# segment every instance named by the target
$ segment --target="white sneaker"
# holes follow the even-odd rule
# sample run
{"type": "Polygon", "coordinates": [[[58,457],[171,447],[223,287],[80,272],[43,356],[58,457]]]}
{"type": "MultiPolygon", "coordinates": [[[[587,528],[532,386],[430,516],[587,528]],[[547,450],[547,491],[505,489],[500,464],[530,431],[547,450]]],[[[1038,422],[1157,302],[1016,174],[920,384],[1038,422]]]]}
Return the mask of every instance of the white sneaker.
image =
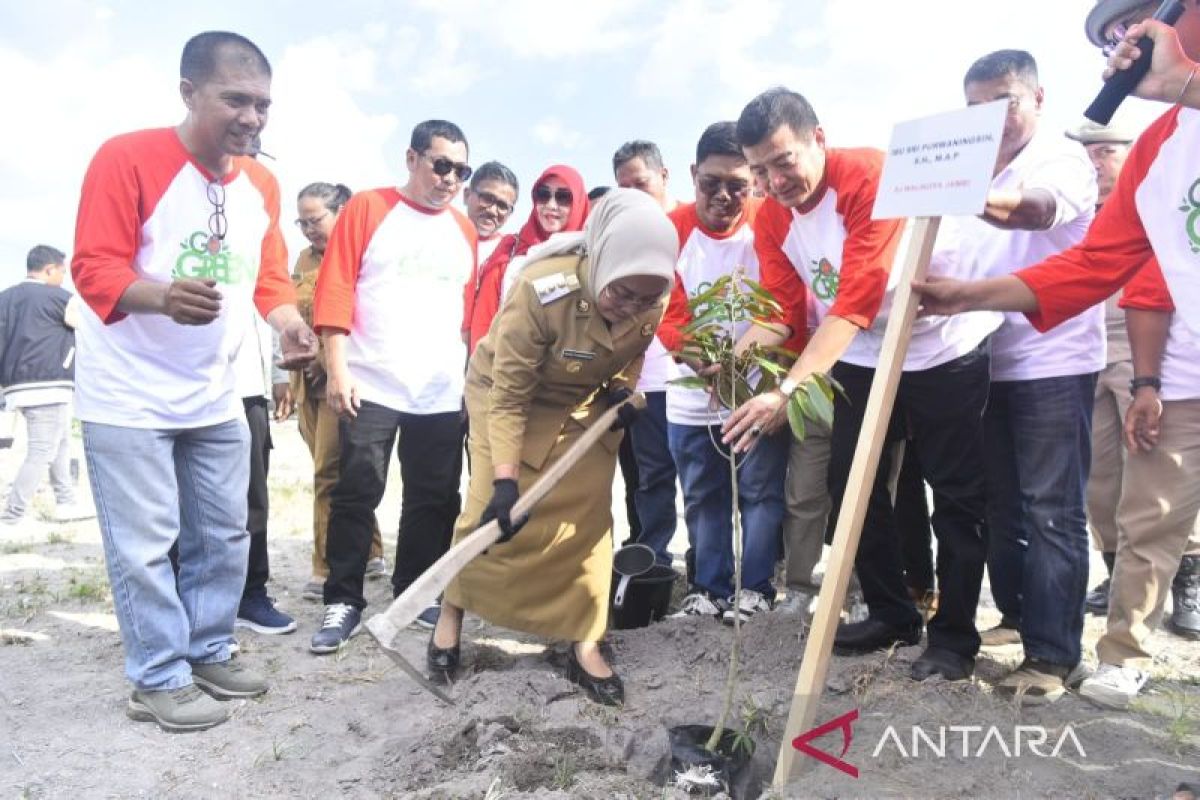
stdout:
{"type": "Polygon", "coordinates": [[[669,616],[673,618],[681,618],[691,616],[698,616],[719,617],[725,609],[720,605],[701,592],[688,594],[683,600],[679,611],[669,616]]]}
{"type": "Polygon", "coordinates": [[[1080,684],[1079,694],[1098,705],[1110,708],[1124,709],[1136,697],[1147,682],[1148,677],[1146,673],[1131,667],[1125,667],[1109,664],[1100,664],[1095,673],[1080,684]]]}
{"type": "Polygon", "coordinates": [[[800,614],[806,617],[811,617],[815,610],[818,595],[796,590],[789,590],[784,599],[775,605],[775,611],[785,614],[800,614]]]}
{"type": "Polygon", "coordinates": [[[55,522],[63,523],[91,519],[96,517],[96,513],[94,509],[83,507],[76,503],[68,504],[57,504],[52,520],[55,522]]]}
{"type": "Polygon", "coordinates": [[[384,557],[379,557],[371,559],[367,562],[365,572],[365,577],[372,580],[391,576],[387,561],[384,557]]]}
{"type": "Polygon", "coordinates": [[[748,622],[752,616],[761,611],[770,611],[772,607],[771,603],[763,594],[753,590],[743,589],[738,596],[729,598],[729,606],[722,616],[723,622],[732,625],[735,621],[735,617],[739,617],[742,623],[748,622]]]}

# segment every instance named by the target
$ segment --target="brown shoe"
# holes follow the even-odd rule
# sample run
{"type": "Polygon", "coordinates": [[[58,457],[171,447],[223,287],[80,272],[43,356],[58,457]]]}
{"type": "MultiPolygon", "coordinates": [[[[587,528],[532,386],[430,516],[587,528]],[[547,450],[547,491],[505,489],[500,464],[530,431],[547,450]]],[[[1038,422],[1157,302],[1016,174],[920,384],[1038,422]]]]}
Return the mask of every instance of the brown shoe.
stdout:
{"type": "Polygon", "coordinates": [[[1014,646],[1022,643],[1021,636],[1018,626],[1008,620],[1002,620],[999,624],[992,628],[980,632],[981,647],[994,648],[1014,646]]]}
{"type": "Polygon", "coordinates": [[[1047,704],[1053,702],[1063,695],[1066,690],[1065,682],[1072,669],[1068,667],[1031,658],[1025,658],[1019,667],[995,685],[995,691],[998,695],[1015,698],[1020,705],[1026,706],[1047,704]]]}

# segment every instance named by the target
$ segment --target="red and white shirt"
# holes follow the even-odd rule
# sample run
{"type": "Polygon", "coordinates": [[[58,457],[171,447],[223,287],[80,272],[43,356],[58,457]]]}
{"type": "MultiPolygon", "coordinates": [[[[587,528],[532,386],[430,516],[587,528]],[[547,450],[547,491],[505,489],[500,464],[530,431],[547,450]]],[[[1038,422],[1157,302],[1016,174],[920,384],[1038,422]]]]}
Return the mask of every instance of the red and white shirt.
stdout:
{"type": "MultiPolygon", "coordinates": [[[[740,270],[746,278],[760,282],[759,261],[754,249],[753,223],[761,202],[752,199],[748,202],[741,219],[728,232],[718,233],[706,229],[697,216],[695,203],[680,204],[668,215],[679,234],[680,249],[672,293],[657,337],[667,350],[678,350],[683,346],[684,335],[681,330],[691,319],[688,309],[688,297],[704,291],[717,279],[740,270]]],[[[689,389],[668,383],[666,390],[666,410],[668,422],[676,424],[700,426],[719,425],[723,421],[722,414],[709,410],[709,392],[697,389],[689,389]]],[[[690,367],[671,358],[668,363],[668,378],[672,380],[696,375],[690,367]]],[[[752,323],[746,322],[737,324],[732,332],[735,341],[745,333],[752,323]]]]}
{"type": "MultiPolygon", "coordinates": [[[[972,216],[954,220],[961,229],[960,271],[955,277],[974,278],[1005,276],[1073,246],[1084,237],[1093,218],[1097,193],[1095,171],[1083,146],[1056,133],[1044,130],[1034,135],[1028,145],[991,181],[991,189],[1040,189],[1054,196],[1056,215],[1049,229],[1034,231],[1000,229],[972,216]]],[[[1106,365],[1104,316],[1103,307],[1098,307],[1047,334],[1035,329],[1022,313],[1007,313],[991,341],[991,372],[993,381],[1028,380],[1084,374],[1101,370],[1106,365]]]]}
{"type": "MultiPolygon", "coordinates": [[[[826,151],[825,188],[802,208],[785,208],[772,198],[766,201],[753,227],[763,284],[784,307],[784,321],[795,333],[809,329],[814,310],[818,322],[830,313],[846,319],[861,328],[839,360],[872,369],[878,364],[883,336],[899,272],[891,268],[909,233],[903,220],[873,220],[871,216],[883,163],[883,153],[870,149],[830,149],[826,151]]],[[[978,316],[962,320],[931,317],[916,320],[903,369],[922,370],[952,360],[975,348],[989,330],[979,331],[978,316]]]]}
{"type": "Polygon", "coordinates": [[[341,212],[330,236],[314,294],[314,328],[347,331],[346,357],[361,399],[405,413],[424,414],[444,413],[461,410],[466,349],[461,337],[459,310],[463,284],[475,269],[476,233],[468,219],[454,208],[434,210],[418,205],[395,188],[382,188],[355,194],[341,212]]]}
{"type": "Polygon", "coordinates": [[[72,270],[73,282],[87,306],[77,339],[76,412],[81,420],[137,428],[192,428],[225,422],[243,415],[232,366],[255,307],[263,317],[279,305],[296,301],[287,269],[287,252],[279,227],[279,189],[275,178],[259,163],[247,157],[234,158],[232,171],[221,179],[228,230],[216,254],[208,253],[209,220],[215,209],[209,198],[209,185],[215,177],[191,157],[173,128],[140,131],[118,136],[102,145],[87,170],[81,193],[72,270]],[[213,278],[222,296],[220,316],[208,325],[185,327],[160,314],[126,315],[116,309],[122,294],[138,279],[167,283],[180,278],[213,278]]]}
{"type": "Polygon", "coordinates": [[[1200,344],[1177,309],[1158,262],[1153,256],[1127,285],[1119,304],[1121,308],[1147,310],[1172,313],[1159,371],[1161,381],[1160,398],[1165,401],[1191,400],[1200,399],[1200,344]]]}
{"type": "Polygon", "coordinates": [[[493,253],[504,237],[505,236],[498,232],[485,239],[478,239],[476,263],[480,265],[484,264],[493,253]]]}
{"type": "Polygon", "coordinates": [[[1134,144],[1114,188],[1082,243],[1015,274],[1036,294],[1040,310],[1027,316],[1038,330],[1051,329],[1117,292],[1152,257],[1156,257],[1180,318],[1192,336],[1200,340],[1200,111],[1175,106],[1153,123],[1134,144]]]}

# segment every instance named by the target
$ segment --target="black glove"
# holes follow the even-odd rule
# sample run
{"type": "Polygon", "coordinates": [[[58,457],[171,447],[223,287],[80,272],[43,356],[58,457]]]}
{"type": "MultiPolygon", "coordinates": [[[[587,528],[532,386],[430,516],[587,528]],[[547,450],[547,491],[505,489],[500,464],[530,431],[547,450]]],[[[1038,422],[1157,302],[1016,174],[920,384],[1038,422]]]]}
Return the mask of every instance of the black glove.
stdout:
{"type": "MultiPolygon", "coordinates": [[[[641,409],[628,403],[619,408],[617,419],[611,426],[610,431],[616,431],[628,429],[640,414],[641,409]]],[[[621,403],[633,395],[633,391],[627,387],[622,386],[608,390],[604,397],[607,407],[611,408],[621,403]]]]}
{"type": "Polygon", "coordinates": [[[519,496],[517,480],[506,478],[493,480],[494,491],[491,499],[481,515],[480,522],[481,526],[493,520],[497,521],[502,533],[498,543],[507,542],[528,520],[528,516],[523,516],[514,522],[511,517],[513,507],[519,496]]]}

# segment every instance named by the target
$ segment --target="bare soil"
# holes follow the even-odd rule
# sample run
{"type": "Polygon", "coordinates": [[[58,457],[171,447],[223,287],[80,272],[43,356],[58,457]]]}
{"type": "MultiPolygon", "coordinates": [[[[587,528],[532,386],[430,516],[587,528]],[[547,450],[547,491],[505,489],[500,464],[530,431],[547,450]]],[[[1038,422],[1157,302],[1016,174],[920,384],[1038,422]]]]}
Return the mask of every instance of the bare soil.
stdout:
{"type": "MultiPolygon", "coordinates": [[[[686,796],[669,786],[667,728],[716,720],[732,630],[711,619],[672,620],[609,636],[615,665],[625,681],[629,703],[619,711],[593,705],[562,674],[565,647],[469,620],[464,632],[464,675],[452,690],[458,704],[448,708],[407,679],[364,634],[335,656],[315,657],[306,648],[320,613],[319,604],[299,598],[309,574],[311,463],[292,422],[273,429],[271,548],[274,595],[280,607],[298,617],[300,631],[287,636],[263,636],[240,629],[241,658],[270,675],[272,690],[257,700],[239,702],[232,721],[202,734],[171,735],[126,718],[122,655],[95,521],[60,526],[36,520],[0,531],[0,792],[11,797],[139,797],[560,798],[669,798],[686,796]]],[[[857,658],[834,658],[820,722],[857,708],[853,742],[843,758],[860,770],[857,778],[802,756],[811,768],[775,797],[1167,797],[1182,780],[1200,784],[1200,644],[1157,632],[1153,679],[1143,698],[1126,713],[1099,709],[1073,694],[1047,707],[1022,710],[994,695],[989,684],[1019,660],[1021,649],[985,654],[971,683],[911,682],[907,673],[918,647],[857,658]],[[1079,748],[1067,740],[1056,755],[1013,754],[1017,726],[1045,726],[1049,751],[1070,725],[1079,748]],[[946,728],[947,746],[911,752],[914,725],[934,743],[946,728]],[[970,727],[966,752],[954,727],[970,727]]],[[[737,726],[747,728],[756,745],[751,776],[769,782],[803,649],[804,620],[799,614],[775,611],[757,616],[747,627],[737,726]]],[[[380,514],[385,530],[394,530],[399,506],[398,486],[391,485],[380,514]]],[[[0,477],[12,478],[24,447],[19,438],[15,449],[0,451],[0,477]]],[[[412,629],[403,642],[412,661],[420,664],[428,632],[412,629]]],[[[369,583],[370,614],[391,600],[387,581],[369,583]]],[[[1104,622],[1090,617],[1086,631],[1088,656],[1104,622]]],[[[838,756],[841,736],[835,732],[816,744],[838,756]]],[[[996,612],[983,608],[980,625],[995,624],[996,612]]],[[[38,496],[39,511],[51,511],[48,497],[38,496]]]]}

